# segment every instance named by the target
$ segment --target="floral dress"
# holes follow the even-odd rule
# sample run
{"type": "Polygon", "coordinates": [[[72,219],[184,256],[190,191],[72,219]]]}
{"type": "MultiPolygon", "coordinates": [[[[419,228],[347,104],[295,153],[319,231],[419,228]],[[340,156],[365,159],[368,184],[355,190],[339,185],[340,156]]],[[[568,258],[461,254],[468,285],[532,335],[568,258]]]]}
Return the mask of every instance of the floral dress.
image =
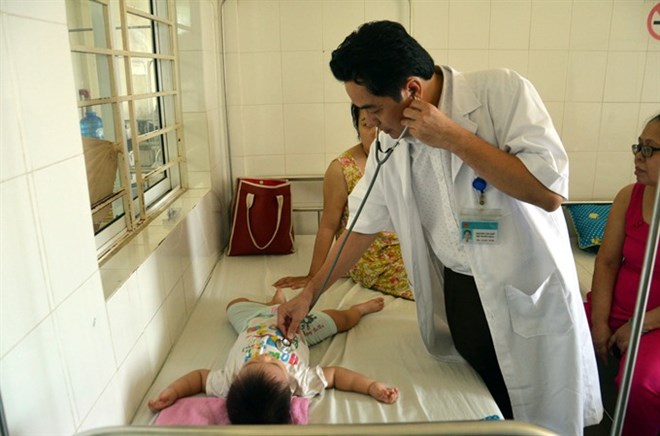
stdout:
{"type": "MultiPolygon", "coordinates": [[[[406,271],[402,260],[399,242],[395,233],[389,232],[380,232],[372,244],[349,272],[349,276],[357,283],[364,287],[369,288],[398,297],[414,300],[413,293],[409,285],[406,271]]],[[[346,151],[337,158],[347,184],[349,195],[363,175],[361,170],[350,152],[346,151]]],[[[348,207],[346,206],[342,215],[341,228],[337,235],[338,236],[344,231],[348,222],[348,207]]]]}

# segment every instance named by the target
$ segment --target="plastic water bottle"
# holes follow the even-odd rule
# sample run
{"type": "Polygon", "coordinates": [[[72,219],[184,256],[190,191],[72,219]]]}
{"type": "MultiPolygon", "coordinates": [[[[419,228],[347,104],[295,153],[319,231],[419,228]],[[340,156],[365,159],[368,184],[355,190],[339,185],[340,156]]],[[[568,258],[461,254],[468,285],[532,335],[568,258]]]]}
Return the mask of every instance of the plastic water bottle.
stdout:
{"type": "Polygon", "coordinates": [[[80,120],[80,124],[81,134],[83,137],[87,137],[99,139],[104,139],[103,124],[102,119],[96,115],[96,113],[89,108],[87,108],[85,116],[80,120]]]}

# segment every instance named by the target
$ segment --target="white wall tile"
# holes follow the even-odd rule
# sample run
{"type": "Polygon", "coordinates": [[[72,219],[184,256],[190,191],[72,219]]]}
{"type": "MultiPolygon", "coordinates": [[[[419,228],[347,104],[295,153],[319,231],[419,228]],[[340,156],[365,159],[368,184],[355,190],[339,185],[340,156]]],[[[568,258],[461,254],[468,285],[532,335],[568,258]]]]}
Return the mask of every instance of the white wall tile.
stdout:
{"type": "Polygon", "coordinates": [[[566,51],[555,51],[541,50],[543,51],[530,50],[529,68],[529,72],[528,76],[542,97],[544,101],[563,101],[565,97],[566,81],[566,77],[568,65],[568,55],[566,51]]]}
{"type": "Polygon", "coordinates": [[[639,103],[604,103],[602,109],[602,113],[598,151],[603,152],[614,152],[629,151],[630,145],[634,143],[639,134],[637,130],[637,125],[639,117],[639,103]]]}
{"type": "Polygon", "coordinates": [[[205,113],[184,113],[183,118],[186,158],[188,171],[209,171],[210,169],[208,126],[206,115],[205,113]]]}
{"type": "MultiPolygon", "coordinates": [[[[169,326],[170,318],[168,317],[167,300],[156,313],[147,326],[143,335],[143,339],[146,345],[149,358],[149,368],[154,374],[159,371],[172,347],[173,340],[170,331],[172,326],[169,326]]],[[[185,312],[185,305],[183,300],[180,300],[180,307],[176,310],[185,312]]]]}
{"type": "Polygon", "coordinates": [[[324,94],[323,79],[324,69],[329,67],[324,65],[322,55],[320,51],[315,51],[311,52],[286,52],[282,53],[282,57],[283,103],[322,103],[324,94]]]}
{"type": "Polygon", "coordinates": [[[0,11],[15,15],[62,24],[66,24],[66,16],[65,3],[48,0],[3,0],[0,4],[0,11]]]}
{"type": "Polygon", "coordinates": [[[259,177],[266,176],[281,175],[286,173],[285,158],[283,155],[266,155],[264,156],[253,156],[245,159],[245,174],[252,177],[259,177]]]}
{"type": "Polygon", "coordinates": [[[351,103],[346,93],[344,83],[336,79],[333,75],[329,66],[329,64],[331,57],[331,53],[326,50],[323,55],[323,74],[324,96],[324,102],[329,103],[344,102],[351,103]]]}
{"type": "Polygon", "coordinates": [[[122,399],[122,395],[117,382],[117,376],[115,374],[106,388],[102,393],[90,412],[85,418],[77,430],[81,432],[100,428],[121,425],[127,425],[130,421],[130,414],[126,410],[122,399]]]}
{"type": "Polygon", "coordinates": [[[151,384],[154,378],[155,374],[152,370],[147,344],[144,337],[140,337],[124,362],[122,363],[117,372],[117,386],[121,396],[121,401],[126,411],[132,416],[137,409],[148,388],[151,384]]]}
{"type": "Polygon", "coordinates": [[[490,32],[489,48],[493,49],[529,49],[531,14],[531,0],[518,0],[504,1],[496,1],[491,3],[490,32]]]}
{"type": "Polygon", "coordinates": [[[228,101],[229,105],[240,104],[282,104],[282,78],[281,57],[279,53],[272,53],[262,52],[260,53],[244,53],[239,55],[229,54],[227,58],[228,66],[227,77],[229,90],[228,95],[228,101]]]}
{"type": "Polygon", "coordinates": [[[267,0],[249,0],[237,2],[238,12],[238,47],[243,52],[258,52],[279,51],[281,48],[280,37],[280,11],[279,2],[267,0]]]}
{"type": "MultiPolygon", "coordinates": [[[[9,56],[6,45],[7,39],[5,33],[4,21],[0,31],[0,59],[6,60],[0,63],[0,96],[0,112],[2,116],[0,120],[0,152],[2,156],[0,163],[0,182],[25,173],[26,169],[22,139],[23,135],[20,130],[18,112],[20,108],[18,97],[15,91],[17,84],[10,66],[9,56]]],[[[0,17],[3,22],[6,17],[0,17]]]]}
{"type": "Polygon", "coordinates": [[[229,126],[231,150],[232,156],[274,154],[284,153],[284,120],[282,105],[243,105],[245,106],[230,107],[229,118],[229,126]]]}
{"type": "Polygon", "coordinates": [[[569,54],[566,91],[566,101],[574,102],[579,101],[587,101],[591,102],[602,101],[603,95],[607,61],[607,52],[603,51],[571,51],[569,54]]]}
{"type": "MultiPolygon", "coordinates": [[[[609,102],[624,102],[639,101],[641,94],[644,77],[644,68],[646,57],[645,52],[616,52],[610,51],[608,54],[604,93],[603,100],[609,102]]],[[[656,69],[656,79],[660,84],[660,73],[656,69]]]]}
{"type": "Polygon", "coordinates": [[[454,50],[450,49],[448,52],[448,64],[452,67],[462,72],[476,71],[486,69],[489,67],[489,54],[488,50],[454,50]]]}
{"type": "Polygon", "coordinates": [[[35,224],[27,178],[21,177],[0,184],[0,232],[2,239],[0,246],[0,260],[2,264],[2,274],[0,274],[0,330],[2,334],[0,341],[0,356],[2,356],[43,319],[49,314],[48,288],[43,269],[37,233],[32,226],[25,224],[35,224]]]}
{"type": "Polygon", "coordinates": [[[203,33],[201,10],[195,3],[203,3],[198,0],[179,0],[176,2],[177,22],[177,31],[179,51],[198,51],[203,42],[202,32],[203,33]]]}
{"type": "MultiPolygon", "coordinates": [[[[183,280],[179,280],[166,300],[164,307],[165,323],[164,325],[167,329],[171,340],[170,344],[175,343],[180,336],[187,319],[188,313],[186,310],[184,291],[183,280]]],[[[169,348],[162,347],[164,352],[159,360],[156,361],[158,369],[166,357],[166,355],[169,348]]]]}
{"type": "Polygon", "coordinates": [[[609,45],[609,50],[626,50],[645,51],[647,47],[648,33],[647,35],[646,26],[640,24],[646,22],[648,12],[652,3],[641,0],[632,0],[620,1],[616,0],[613,4],[611,31],[609,45]]]}
{"type": "Polygon", "coordinates": [[[324,154],[317,154],[311,155],[305,154],[307,155],[287,155],[286,160],[286,175],[319,175],[324,174],[326,168],[324,161],[324,154]]]}
{"type": "Polygon", "coordinates": [[[399,0],[368,0],[364,2],[365,18],[365,22],[380,20],[388,20],[402,23],[409,31],[408,27],[410,12],[408,2],[403,2],[399,0]]]}
{"type": "Polygon", "coordinates": [[[525,50],[489,50],[489,68],[506,68],[514,70],[524,76],[528,76],[529,55],[529,51],[525,50]]]}
{"type": "Polygon", "coordinates": [[[63,25],[20,18],[13,16],[3,17],[9,55],[16,73],[16,96],[21,102],[19,113],[19,125],[25,126],[22,131],[28,169],[40,168],[82,153],[74,83],[71,62],[61,62],[70,58],[67,28],[63,25]],[[39,59],[40,65],[48,65],[48,74],[41,68],[36,68],[35,59],[39,59]]]}
{"type": "Polygon", "coordinates": [[[335,157],[345,150],[351,147],[359,142],[356,131],[352,123],[352,118],[350,112],[350,105],[346,103],[325,104],[325,146],[322,150],[326,153],[332,153],[335,157]]]}
{"type": "Polygon", "coordinates": [[[162,273],[159,269],[159,255],[155,252],[145,261],[137,272],[137,277],[139,293],[140,309],[140,314],[142,318],[141,325],[143,329],[147,325],[163,303],[165,298],[165,294],[162,273]]]}
{"type": "Polygon", "coordinates": [[[598,147],[599,132],[601,115],[601,103],[565,103],[564,119],[562,133],[562,138],[565,148],[569,151],[597,151],[598,147]]]}
{"type": "Polygon", "coordinates": [[[633,174],[634,168],[634,159],[632,154],[628,151],[622,152],[602,152],[598,154],[594,184],[593,200],[612,200],[618,191],[624,186],[630,183],[631,174],[633,174]]]}
{"type": "Polygon", "coordinates": [[[203,63],[203,52],[199,51],[187,51],[179,53],[179,64],[180,72],[181,92],[182,96],[181,100],[182,110],[185,112],[197,112],[206,110],[206,91],[203,86],[204,82],[203,68],[199,68],[203,63]]]}
{"type": "Polygon", "coordinates": [[[55,306],[88,279],[98,268],[88,197],[87,182],[83,157],[80,156],[35,172],[33,177],[38,219],[41,227],[48,272],[55,306]],[[61,201],[64,197],[69,201],[61,201]]]}
{"type": "Polygon", "coordinates": [[[48,318],[35,329],[15,348],[0,361],[0,382],[4,409],[10,434],[18,435],[73,434],[75,429],[65,374],[57,345],[58,341],[52,322],[52,318],[48,318]],[[38,417],[34,414],[38,410],[38,417]]]}
{"type": "Polygon", "coordinates": [[[314,138],[324,138],[324,108],[322,104],[288,104],[284,106],[284,121],[285,149],[287,154],[303,154],[318,153],[323,151],[323,144],[318,141],[314,141],[314,138]]]}
{"type": "Polygon", "coordinates": [[[567,49],[569,45],[571,22],[572,0],[555,0],[551,1],[543,0],[533,0],[532,5],[530,39],[530,49],[567,49]]]}
{"type": "Polygon", "coordinates": [[[169,234],[167,238],[161,243],[155,253],[157,257],[157,267],[161,274],[161,284],[166,296],[170,293],[181,276],[183,271],[179,255],[182,247],[185,243],[182,232],[183,226],[176,226],[169,234]]]}
{"type": "Polygon", "coordinates": [[[332,51],[338,47],[347,36],[365,22],[364,1],[360,0],[356,1],[350,0],[323,0],[323,49],[332,51]]]}
{"type": "Polygon", "coordinates": [[[449,48],[458,49],[487,49],[489,45],[491,5],[489,1],[477,0],[450,0],[449,11],[449,48]]]}
{"type": "Polygon", "coordinates": [[[54,314],[58,336],[60,340],[67,372],[70,380],[74,403],[78,418],[86,416],[110,380],[116,369],[115,357],[112,351],[112,345],[104,296],[99,273],[95,274],[58,307],[54,314]]]}
{"type": "Polygon", "coordinates": [[[107,310],[116,361],[120,364],[125,360],[128,355],[129,351],[133,348],[144,328],[143,318],[140,313],[141,305],[136,273],[131,276],[107,301],[107,310]]]}
{"type": "Polygon", "coordinates": [[[573,1],[570,37],[570,48],[574,50],[607,50],[609,41],[611,19],[613,4],[610,0],[589,0],[585,1],[573,1]]]}
{"type": "MultiPolygon", "coordinates": [[[[216,59],[218,51],[214,50],[207,50],[202,52],[203,59],[204,61],[202,65],[204,74],[203,85],[197,84],[198,88],[203,86],[205,100],[204,98],[205,111],[207,112],[218,109],[224,102],[219,93],[221,89],[223,77],[222,65],[216,59]]],[[[205,40],[215,40],[215,35],[205,35],[205,40]]]]}
{"type": "Polygon", "coordinates": [[[595,175],[597,152],[569,152],[569,200],[574,201],[593,199],[593,192],[595,175]]]}
{"type": "Polygon", "coordinates": [[[428,51],[440,49],[447,49],[449,45],[449,0],[419,0],[412,2],[413,14],[413,25],[412,34],[419,43],[428,51]]]}
{"type": "MultiPolygon", "coordinates": [[[[660,71],[660,51],[655,52],[649,51],[647,54],[641,100],[643,102],[649,102],[660,103],[660,80],[658,77],[658,71],[660,71]]],[[[656,45],[660,46],[660,41],[656,41],[656,45]]]]}
{"type": "Polygon", "coordinates": [[[309,50],[321,50],[323,39],[323,26],[322,3],[318,0],[286,0],[281,2],[280,6],[281,44],[283,51],[309,50]]]}

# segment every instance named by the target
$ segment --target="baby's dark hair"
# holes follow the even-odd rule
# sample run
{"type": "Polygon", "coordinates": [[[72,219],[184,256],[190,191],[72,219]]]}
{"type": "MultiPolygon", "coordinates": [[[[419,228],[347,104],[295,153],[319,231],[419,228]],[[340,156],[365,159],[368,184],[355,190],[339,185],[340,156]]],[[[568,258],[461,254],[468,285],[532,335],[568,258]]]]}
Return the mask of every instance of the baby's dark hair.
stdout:
{"type": "Polygon", "coordinates": [[[232,424],[291,424],[291,399],[292,395],[289,386],[278,382],[270,377],[262,371],[256,369],[236,378],[229,389],[226,401],[228,416],[232,424]]]}

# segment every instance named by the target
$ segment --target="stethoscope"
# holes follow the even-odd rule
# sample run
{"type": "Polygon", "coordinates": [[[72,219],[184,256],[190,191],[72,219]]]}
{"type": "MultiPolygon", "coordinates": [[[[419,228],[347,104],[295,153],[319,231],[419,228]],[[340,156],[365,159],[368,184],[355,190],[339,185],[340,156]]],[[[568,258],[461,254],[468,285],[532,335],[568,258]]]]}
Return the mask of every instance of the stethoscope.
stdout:
{"type": "MultiPolygon", "coordinates": [[[[349,236],[352,232],[354,227],[371,192],[380,170],[383,164],[391,157],[392,153],[398,146],[405,135],[407,134],[408,126],[405,126],[393,146],[392,146],[385,150],[382,147],[379,137],[380,133],[380,129],[377,128],[375,156],[377,164],[376,169],[363,199],[360,204],[349,226],[346,231],[346,233],[331,266],[326,275],[323,281],[320,289],[323,290],[326,286],[342,252],[349,236]]],[[[310,307],[314,305],[317,300],[313,300],[310,307]]]]}

